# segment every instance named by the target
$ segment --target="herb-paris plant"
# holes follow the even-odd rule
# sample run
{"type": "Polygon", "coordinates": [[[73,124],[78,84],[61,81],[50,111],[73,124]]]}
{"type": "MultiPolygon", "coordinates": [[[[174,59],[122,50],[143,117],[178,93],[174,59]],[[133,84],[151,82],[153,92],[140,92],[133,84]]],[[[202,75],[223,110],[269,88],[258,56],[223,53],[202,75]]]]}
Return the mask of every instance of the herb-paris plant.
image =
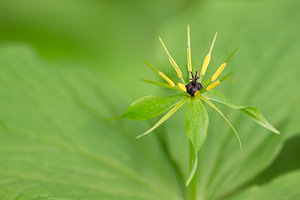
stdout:
{"type": "Polygon", "coordinates": [[[188,74],[189,82],[186,83],[182,73],[177,64],[170,54],[161,38],[159,37],[161,43],[168,56],[169,60],[179,79],[177,80],[172,80],[159,70],[157,68],[146,62],[145,63],[161,77],[167,82],[165,83],[156,82],[146,80],[146,82],[177,91],[177,95],[164,97],[152,96],[143,97],[132,103],[126,112],[119,117],[134,120],[144,120],[152,118],[159,115],[168,110],[169,110],[154,126],[137,137],[138,138],[145,136],[154,130],[169,118],[187,102],[186,119],[186,133],[192,145],[193,149],[191,160],[192,166],[186,182],[186,187],[190,184],[197,170],[197,156],[205,140],[209,122],[209,117],[203,102],[204,102],[219,113],[229,125],[237,137],[241,150],[242,148],[242,144],[238,133],[230,122],[212,101],[221,103],[231,108],[240,110],[244,112],[256,122],[262,126],[279,135],[279,131],[272,126],[255,107],[238,105],[231,103],[227,97],[221,93],[213,90],[217,86],[223,81],[231,75],[229,74],[222,77],[220,75],[238,48],[236,48],[226,60],[209,79],[202,81],[210,62],[212,51],[217,35],[216,33],[208,53],[205,58],[200,72],[198,77],[198,71],[193,71],[191,58],[190,35],[189,25],[188,27],[188,36],[187,59],[188,74]]]}

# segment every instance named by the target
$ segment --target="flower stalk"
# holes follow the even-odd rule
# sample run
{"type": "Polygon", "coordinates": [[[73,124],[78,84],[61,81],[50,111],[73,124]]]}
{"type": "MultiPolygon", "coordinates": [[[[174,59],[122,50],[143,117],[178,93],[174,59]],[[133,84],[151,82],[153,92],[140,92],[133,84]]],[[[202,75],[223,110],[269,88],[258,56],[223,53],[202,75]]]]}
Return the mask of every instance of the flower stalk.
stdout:
{"type": "MultiPolygon", "coordinates": [[[[195,173],[192,178],[190,182],[189,193],[189,198],[190,200],[194,200],[196,199],[197,185],[197,170],[196,168],[195,173]]],[[[195,160],[195,156],[197,159],[197,154],[195,154],[195,151],[192,143],[190,141],[189,144],[189,155],[190,169],[188,170],[192,171],[194,166],[194,162],[198,162],[198,159],[195,160]]]]}

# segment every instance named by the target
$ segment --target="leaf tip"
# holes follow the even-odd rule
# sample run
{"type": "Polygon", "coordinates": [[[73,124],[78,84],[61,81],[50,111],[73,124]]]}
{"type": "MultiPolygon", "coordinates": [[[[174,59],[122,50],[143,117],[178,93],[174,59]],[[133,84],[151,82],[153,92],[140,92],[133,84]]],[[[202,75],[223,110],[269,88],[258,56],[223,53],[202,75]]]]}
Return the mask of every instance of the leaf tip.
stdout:
{"type": "Polygon", "coordinates": [[[190,183],[190,181],[188,179],[185,184],[186,187],[188,187],[190,183]],[[188,183],[188,181],[189,181],[189,182],[188,183]]]}
{"type": "Polygon", "coordinates": [[[138,139],[148,134],[150,131],[148,131],[144,133],[137,136],[136,135],[136,139],[138,139]]]}
{"type": "Polygon", "coordinates": [[[237,132],[235,131],[239,144],[241,150],[243,150],[243,146],[240,138],[237,132]]]}
{"type": "Polygon", "coordinates": [[[263,126],[268,129],[272,132],[278,135],[280,134],[280,131],[278,130],[270,124],[269,123],[269,127],[263,126]]]}
{"type": "Polygon", "coordinates": [[[195,156],[193,166],[191,170],[188,178],[185,184],[185,186],[188,186],[193,179],[196,173],[198,162],[198,154],[196,151],[194,155],[195,156]]]}
{"type": "Polygon", "coordinates": [[[186,187],[188,187],[192,180],[194,176],[194,175],[195,174],[191,175],[190,176],[187,180],[185,184],[186,187]]]}

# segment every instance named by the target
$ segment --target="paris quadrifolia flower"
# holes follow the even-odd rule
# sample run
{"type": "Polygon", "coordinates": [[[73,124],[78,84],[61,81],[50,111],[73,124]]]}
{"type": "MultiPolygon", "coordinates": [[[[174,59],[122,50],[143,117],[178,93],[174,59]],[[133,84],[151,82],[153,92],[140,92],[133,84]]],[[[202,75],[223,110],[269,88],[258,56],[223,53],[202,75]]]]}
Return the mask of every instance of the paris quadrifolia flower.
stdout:
{"type": "Polygon", "coordinates": [[[184,77],[181,70],[169,52],[163,40],[159,37],[159,40],[168,57],[170,63],[178,77],[175,81],[170,78],[164,73],[149,63],[145,62],[152,70],[160,76],[163,82],[158,82],[146,80],[145,81],[159,86],[172,89],[177,91],[175,95],[162,97],[158,96],[147,96],[139,99],[132,103],[126,112],[119,117],[134,120],[144,120],[152,118],[161,114],[167,111],[164,116],[160,118],[156,124],[148,130],[136,137],[140,138],[147,135],[152,132],[174,114],[179,109],[185,104],[187,103],[186,115],[186,133],[192,145],[195,152],[194,153],[193,164],[185,185],[189,185],[197,169],[197,156],[206,138],[209,121],[209,117],[203,102],[218,112],[231,128],[237,139],[241,149],[242,149],[242,144],[238,133],[230,122],[213,102],[221,103],[233,109],[241,110],[256,122],[267,129],[279,135],[279,131],[272,126],[255,107],[238,105],[231,103],[229,99],[220,92],[213,90],[226,79],[230,76],[230,73],[224,76],[220,76],[227,64],[238,49],[233,50],[229,57],[225,60],[211,77],[204,81],[203,80],[210,62],[214,44],[218,34],[216,32],[209,50],[203,62],[202,67],[200,72],[193,68],[191,57],[190,34],[190,29],[188,24],[187,35],[188,40],[187,45],[187,69],[189,73],[184,77]]]}

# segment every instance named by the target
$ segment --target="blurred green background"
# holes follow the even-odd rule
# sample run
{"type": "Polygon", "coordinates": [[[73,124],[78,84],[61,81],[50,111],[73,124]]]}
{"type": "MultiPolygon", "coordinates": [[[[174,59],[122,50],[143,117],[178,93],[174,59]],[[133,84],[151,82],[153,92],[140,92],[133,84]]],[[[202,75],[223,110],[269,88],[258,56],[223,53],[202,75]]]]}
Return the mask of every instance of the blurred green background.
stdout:
{"type": "Polygon", "coordinates": [[[185,114],[183,109],[151,135],[138,141],[134,137],[149,127],[156,121],[132,122],[124,120],[112,121],[106,120],[122,113],[134,99],[147,95],[169,95],[170,92],[145,83],[139,79],[163,81],[142,63],[146,60],[170,76],[176,77],[158,40],[158,34],[162,37],[172,55],[182,69],[186,68],[187,23],[191,25],[192,62],[199,69],[208,50],[215,32],[219,32],[207,74],[211,75],[236,46],[240,49],[227,66],[225,72],[233,72],[232,81],[225,82],[217,89],[225,93],[236,103],[256,106],[275,127],[281,131],[281,135],[277,136],[258,126],[238,112],[221,107],[239,132],[245,148],[241,152],[233,134],[217,114],[209,110],[210,124],[207,139],[199,156],[198,199],[300,199],[300,135],[300,122],[299,62],[300,42],[299,38],[300,4],[298,0],[201,0],[129,1],[113,0],[54,0],[50,1],[30,0],[0,0],[0,192],[0,199],[186,199],[188,191],[183,185],[188,173],[188,142],[185,132],[185,114]]]}

